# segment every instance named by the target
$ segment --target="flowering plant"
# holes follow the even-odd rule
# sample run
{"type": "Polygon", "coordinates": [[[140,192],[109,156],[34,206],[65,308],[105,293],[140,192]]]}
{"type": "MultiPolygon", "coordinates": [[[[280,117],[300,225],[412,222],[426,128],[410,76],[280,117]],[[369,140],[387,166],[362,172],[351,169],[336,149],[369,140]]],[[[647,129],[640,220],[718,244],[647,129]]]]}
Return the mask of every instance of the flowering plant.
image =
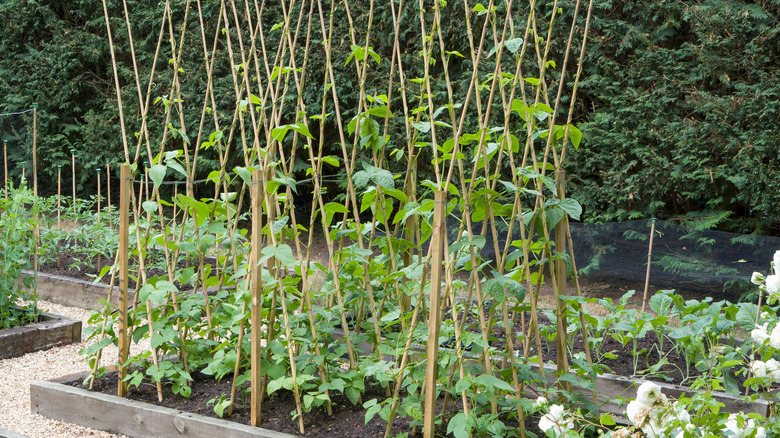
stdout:
{"type": "MultiPolygon", "coordinates": [[[[762,386],[768,387],[773,383],[780,383],[780,362],[774,357],[780,349],[780,323],[776,314],[772,315],[768,312],[762,312],[757,319],[755,327],[751,332],[751,337],[757,352],[762,359],[752,359],[749,367],[750,373],[761,382],[762,386]]],[[[771,274],[766,276],[757,272],[753,273],[751,281],[760,289],[759,302],[765,292],[768,305],[780,302],[780,249],[773,255],[771,274]]]]}

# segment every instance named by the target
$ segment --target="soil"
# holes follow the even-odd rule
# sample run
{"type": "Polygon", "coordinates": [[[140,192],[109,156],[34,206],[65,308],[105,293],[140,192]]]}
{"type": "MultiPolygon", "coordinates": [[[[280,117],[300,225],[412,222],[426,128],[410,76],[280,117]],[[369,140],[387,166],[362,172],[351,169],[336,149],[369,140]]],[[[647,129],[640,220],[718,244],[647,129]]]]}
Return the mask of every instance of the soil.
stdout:
{"type": "MultiPolygon", "coordinates": [[[[365,424],[365,409],[358,405],[352,404],[344,395],[331,393],[333,415],[329,417],[322,406],[303,414],[305,433],[301,436],[297,421],[291,417],[296,411],[296,406],[292,392],[281,390],[271,395],[263,402],[261,414],[263,428],[309,438],[379,438],[385,435],[386,422],[377,415],[369,422],[365,424]]],[[[163,403],[158,402],[156,386],[146,382],[137,388],[129,388],[127,398],[213,418],[219,418],[209,404],[210,400],[218,399],[224,394],[230,394],[231,380],[227,378],[218,383],[210,377],[194,372],[191,397],[188,399],[172,393],[170,386],[163,386],[163,403]]],[[[232,416],[226,419],[237,423],[249,425],[249,393],[247,384],[238,389],[236,405],[232,416]]],[[[392,435],[407,433],[409,437],[422,437],[421,427],[415,428],[411,425],[411,419],[398,417],[394,420],[392,435]]],[[[106,394],[115,395],[117,391],[117,373],[113,372],[105,375],[95,383],[94,390],[106,394]]],[[[363,402],[376,398],[381,402],[386,399],[384,391],[381,387],[367,385],[367,391],[363,395],[363,402]]],[[[528,418],[526,422],[526,430],[544,436],[537,427],[538,419],[528,418]]],[[[83,387],[81,379],[68,383],[75,387],[83,387]]],[[[446,428],[436,436],[445,436],[446,428]]]]}

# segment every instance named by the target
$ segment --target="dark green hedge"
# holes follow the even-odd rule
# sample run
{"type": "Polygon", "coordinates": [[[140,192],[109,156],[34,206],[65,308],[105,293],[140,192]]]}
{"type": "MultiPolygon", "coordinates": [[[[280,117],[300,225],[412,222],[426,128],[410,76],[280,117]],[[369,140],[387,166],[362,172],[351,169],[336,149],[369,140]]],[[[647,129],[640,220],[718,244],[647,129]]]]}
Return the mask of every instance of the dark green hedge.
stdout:
{"type": "MultiPolygon", "coordinates": [[[[723,229],[776,233],[780,207],[780,57],[780,0],[758,2],[711,0],[641,2],[596,0],[576,119],[585,134],[582,147],[571,154],[569,192],[583,204],[587,221],[620,220],[639,217],[705,216],[717,211],[730,211],[730,219],[720,224],[723,229]]],[[[56,165],[69,163],[69,148],[77,148],[80,165],[91,170],[107,160],[122,161],[117,111],[101,2],[82,0],[0,0],[0,113],[38,105],[41,110],[39,144],[42,187],[56,188],[45,180],[56,175],[56,165]]],[[[120,69],[130,136],[137,130],[137,100],[120,2],[109,1],[120,69]]],[[[157,38],[163,2],[129,1],[140,64],[148,70],[157,38]]],[[[372,45],[384,62],[368,72],[381,87],[367,90],[370,94],[384,94],[392,45],[390,3],[377,1],[372,45]]],[[[334,63],[346,121],[357,98],[353,65],[343,66],[350,51],[347,20],[337,20],[334,63]]],[[[24,163],[30,168],[30,114],[0,118],[0,137],[9,140],[17,177],[24,163]]],[[[408,2],[401,38],[407,79],[422,75],[417,57],[421,40],[415,2],[408,2]]],[[[461,2],[448,2],[442,24],[448,49],[468,53],[461,2]]],[[[204,88],[200,34],[192,27],[182,65],[190,91],[204,88]]],[[[218,48],[217,105],[235,105],[225,48],[218,48]]],[[[470,61],[453,58],[450,70],[456,93],[464,93],[472,66],[470,61]]],[[[310,76],[304,98],[310,115],[319,113],[323,77],[310,76]]],[[[170,73],[168,48],[159,64],[153,97],[167,95],[170,73]]],[[[197,92],[185,97],[188,131],[196,131],[201,102],[197,92]]],[[[203,0],[208,39],[214,34],[219,1],[203,0]]],[[[352,9],[359,36],[367,24],[368,1],[356,2],[352,9]]],[[[311,71],[321,71],[325,61],[322,49],[315,49],[309,61],[311,71]]],[[[434,93],[445,96],[440,62],[434,68],[434,93]]],[[[335,126],[330,121],[321,144],[327,148],[335,148],[335,126]]],[[[268,29],[279,21],[276,8],[267,8],[263,19],[268,29]]],[[[400,146],[405,142],[398,118],[391,141],[400,146]]],[[[78,176],[85,192],[94,187],[89,171],[78,176]]],[[[217,163],[208,154],[199,166],[205,173],[217,163]]],[[[566,15],[572,11],[572,0],[558,2],[566,15]]],[[[181,15],[185,0],[175,0],[172,9],[181,15]]],[[[569,29],[564,24],[555,29],[562,39],[569,29]]],[[[323,39],[315,25],[313,40],[323,39]]],[[[480,71],[493,71],[487,63],[480,71]]],[[[227,114],[221,125],[230,125],[227,114]]],[[[515,22],[522,23],[522,11],[515,22]]]]}

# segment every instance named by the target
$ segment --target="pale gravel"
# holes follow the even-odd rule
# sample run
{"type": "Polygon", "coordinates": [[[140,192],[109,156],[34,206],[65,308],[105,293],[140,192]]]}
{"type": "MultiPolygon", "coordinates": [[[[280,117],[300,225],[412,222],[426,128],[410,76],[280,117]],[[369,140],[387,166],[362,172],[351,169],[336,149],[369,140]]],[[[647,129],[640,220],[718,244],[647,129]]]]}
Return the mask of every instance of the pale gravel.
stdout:
{"type": "MultiPolygon", "coordinates": [[[[30,411],[30,382],[60,377],[67,375],[88,371],[89,367],[84,357],[77,352],[88,344],[82,342],[75,344],[52,348],[45,351],[33,352],[20,357],[0,360],[0,428],[35,438],[52,438],[85,437],[118,438],[122,436],[49,419],[39,415],[33,415],[30,411]]],[[[91,311],[79,308],[63,306],[44,301],[39,301],[39,308],[48,312],[80,320],[85,328],[91,311]]],[[[103,366],[109,366],[116,362],[117,348],[109,345],[104,351],[102,362],[103,366]]],[[[133,345],[131,347],[131,354],[137,354],[141,348],[148,348],[148,345],[133,345]]]]}

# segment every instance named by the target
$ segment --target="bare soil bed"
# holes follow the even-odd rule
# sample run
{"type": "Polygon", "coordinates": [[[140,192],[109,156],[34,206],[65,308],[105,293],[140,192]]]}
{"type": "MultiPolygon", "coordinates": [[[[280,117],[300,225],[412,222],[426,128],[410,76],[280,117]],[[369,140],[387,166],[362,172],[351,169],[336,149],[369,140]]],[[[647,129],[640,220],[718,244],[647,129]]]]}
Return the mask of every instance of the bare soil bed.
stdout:
{"type": "MultiPolygon", "coordinates": [[[[380,438],[384,436],[386,424],[378,415],[365,424],[365,409],[358,405],[353,405],[344,395],[331,395],[333,404],[333,416],[328,416],[323,408],[314,408],[304,415],[305,434],[300,435],[297,423],[291,416],[297,411],[292,392],[282,390],[273,394],[263,402],[262,416],[263,422],[261,427],[280,432],[312,438],[380,438]]],[[[158,402],[156,387],[150,384],[145,384],[129,390],[130,399],[214,418],[218,418],[212,407],[208,405],[208,401],[230,392],[231,386],[230,378],[217,382],[208,376],[196,375],[190,399],[173,394],[168,386],[164,386],[164,397],[162,403],[158,402]]],[[[242,424],[250,424],[248,401],[249,396],[247,391],[243,397],[239,396],[233,415],[226,419],[242,424]]],[[[422,436],[421,428],[413,428],[410,418],[397,418],[394,422],[392,435],[407,433],[410,438],[422,436]]],[[[106,394],[115,395],[117,391],[117,374],[113,372],[105,375],[96,383],[94,390],[106,394]]],[[[363,396],[364,401],[376,398],[380,401],[386,400],[383,388],[367,386],[367,391],[363,396]]],[[[540,436],[544,436],[536,425],[538,419],[529,418],[526,422],[526,429],[540,436]]],[[[446,435],[446,425],[439,431],[441,436],[446,435]]],[[[71,386],[82,387],[81,382],[71,382],[71,386]]]]}

